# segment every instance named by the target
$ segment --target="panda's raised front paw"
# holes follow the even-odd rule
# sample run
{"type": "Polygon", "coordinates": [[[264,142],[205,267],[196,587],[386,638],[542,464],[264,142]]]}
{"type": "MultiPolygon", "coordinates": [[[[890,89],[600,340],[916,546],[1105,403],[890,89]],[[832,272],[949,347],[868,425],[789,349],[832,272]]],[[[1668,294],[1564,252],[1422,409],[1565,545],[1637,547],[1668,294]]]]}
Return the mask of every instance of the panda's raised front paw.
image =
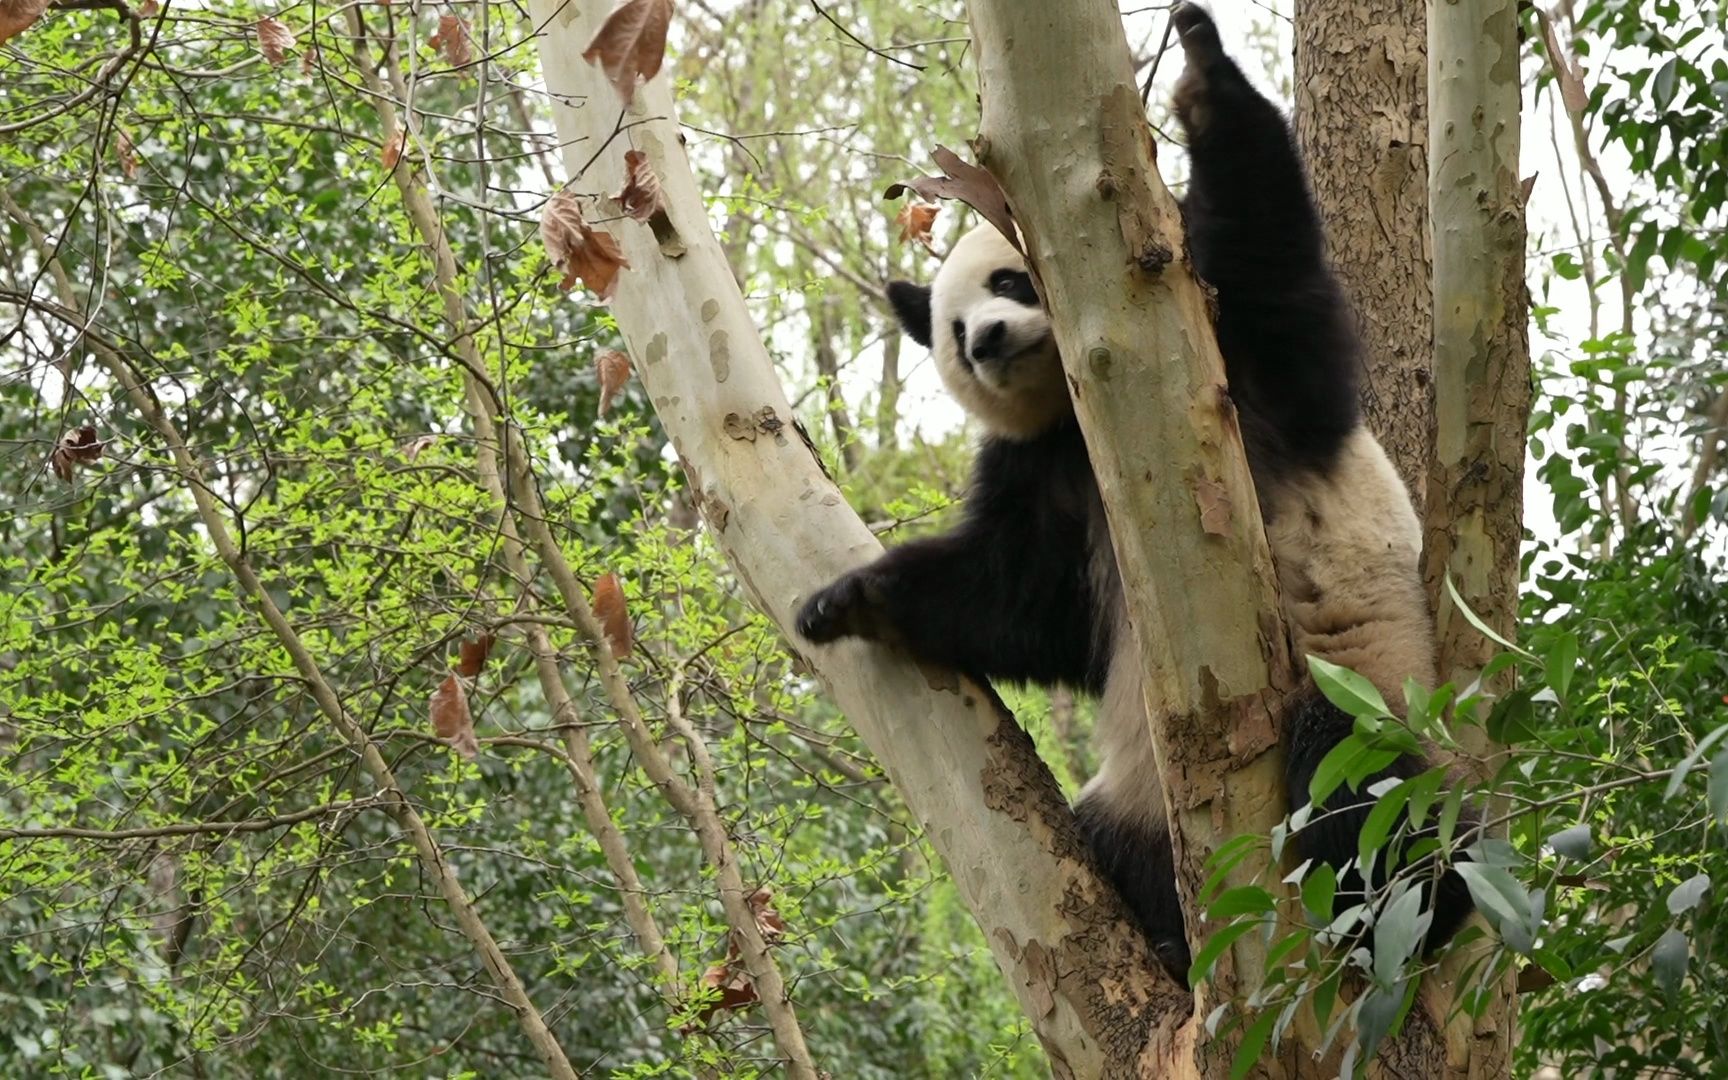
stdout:
{"type": "Polygon", "coordinates": [[[846,637],[858,637],[886,642],[892,638],[892,629],[881,602],[881,590],[869,571],[854,571],[843,576],[813,595],[798,612],[795,625],[799,635],[816,644],[824,644],[846,637]]]}
{"type": "Polygon", "coordinates": [[[1213,93],[1220,66],[1228,63],[1214,22],[1206,10],[1194,4],[1182,3],[1172,13],[1171,18],[1184,52],[1184,68],[1174,88],[1173,105],[1178,119],[1191,139],[1207,127],[1212,116],[1208,102],[1213,93]]]}

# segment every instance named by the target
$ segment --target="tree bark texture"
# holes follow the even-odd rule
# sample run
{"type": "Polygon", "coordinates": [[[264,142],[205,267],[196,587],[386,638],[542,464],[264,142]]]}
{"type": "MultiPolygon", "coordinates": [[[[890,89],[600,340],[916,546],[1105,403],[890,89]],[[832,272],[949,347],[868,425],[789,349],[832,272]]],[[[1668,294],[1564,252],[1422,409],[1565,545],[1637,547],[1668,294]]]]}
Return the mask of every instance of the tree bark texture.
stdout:
{"type": "MultiPolygon", "coordinates": [[[[1179,212],[1159,176],[1119,14],[1109,3],[1027,4],[1020,0],[969,0],[981,87],[980,158],[1006,191],[1047,306],[1107,511],[1143,665],[1153,738],[1169,809],[1190,942],[1206,935],[1193,901],[1208,855],[1233,835],[1267,833],[1283,816],[1274,714],[1279,694],[1293,680],[1263,529],[1205,299],[1185,260],[1179,212]]],[[[1226,955],[1180,1017],[1163,1017],[1134,1068],[1151,1076],[1226,1076],[1240,1033],[1207,1034],[1194,1018],[1261,983],[1263,944],[1251,934],[1226,955]]],[[[1297,1075],[1306,1069],[1307,1052],[1291,1037],[1264,1075],[1297,1075]]],[[[1244,865],[1236,871],[1244,882],[1259,868],[1244,865]]]]}
{"type": "MultiPolygon", "coordinates": [[[[758,606],[785,627],[804,598],[842,572],[879,555],[880,546],[825,473],[791,410],[709,221],[685,153],[666,72],[641,86],[621,118],[616,94],[600,72],[579,58],[612,6],[602,0],[532,0],[544,72],[566,165],[579,192],[617,191],[627,148],[643,151],[662,183],[670,226],[659,230],[620,218],[613,205],[591,206],[590,220],[604,217],[631,267],[621,273],[611,305],[638,373],[682,462],[703,520],[758,606]]],[[[948,868],[1059,1077],[1100,1077],[1139,1050],[1153,1016],[1188,1010],[1188,996],[1163,976],[1117,898],[1093,873],[1067,804],[1027,738],[991,693],[943,671],[921,669],[887,648],[852,642],[808,651],[805,655],[898,789],[948,868]]]]}
{"type": "Polygon", "coordinates": [[[1365,381],[1360,391],[1366,422],[1391,457],[1418,506],[1422,504],[1428,475],[1434,409],[1432,371],[1433,317],[1427,183],[1428,151],[1426,26],[1423,7],[1400,0],[1297,0],[1295,7],[1295,129],[1327,231],[1329,256],[1355,308],[1362,334],[1365,381]]]}
{"type": "MultiPolygon", "coordinates": [[[[1440,677],[1463,685],[1480,672],[1497,647],[1470,624],[1452,591],[1497,632],[1510,640],[1516,629],[1522,522],[1522,483],[1531,393],[1528,342],[1528,294],[1524,282],[1525,218],[1519,179],[1520,93],[1517,0],[1430,0],[1428,7],[1430,140],[1429,196],[1433,237],[1435,436],[1424,510],[1424,576],[1436,606],[1440,677]]],[[[1514,1037],[1515,989],[1508,973],[1477,1020],[1462,1016],[1447,1028],[1449,1077],[1506,1076],[1514,1037]]],[[[1493,751],[1480,727],[1459,726],[1460,740],[1484,762],[1493,751]]],[[[1467,959],[1455,954],[1442,966],[1441,976],[1455,981],[1467,959]]]]}

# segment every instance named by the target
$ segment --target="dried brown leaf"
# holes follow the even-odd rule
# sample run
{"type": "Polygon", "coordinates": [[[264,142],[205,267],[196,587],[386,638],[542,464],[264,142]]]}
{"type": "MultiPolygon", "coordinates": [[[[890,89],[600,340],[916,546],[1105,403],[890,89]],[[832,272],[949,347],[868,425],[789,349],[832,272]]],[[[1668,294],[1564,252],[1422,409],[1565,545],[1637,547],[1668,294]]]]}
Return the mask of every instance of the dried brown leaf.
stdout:
{"type": "Polygon", "coordinates": [[[593,610],[600,619],[604,636],[614,658],[621,660],[629,656],[633,643],[633,628],[621,586],[615,574],[609,572],[602,575],[595,581],[593,589],[593,610]]]}
{"type": "Polygon", "coordinates": [[[568,191],[559,191],[548,200],[540,225],[541,236],[551,261],[564,274],[559,287],[568,291],[579,278],[602,300],[609,299],[616,284],[618,270],[630,268],[613,237],[609,233],[593,229],[583,220],[577,198],[568,191]]]}
{"type": "Polygon", "coordinates": [[[417,437],[402,446],[400,451],[409,462],[415,461],[419,455],[435,443],[439,437],[434,434],[426,434],[417,437]]]}
{"type": "Polygon", "coordinates": [[[106,444],[98,439],[95,428],[87,424],[63,434],[50,456],[50,467],[57,477],[66,482],[71,482],[75,469],[80,465],[93,463],[99,460],[106,444]]]}
{"type": "Polygon", "coordinates": [[[302,51],[300,65],[301,72],[305,75],[311,75],[316,68],[320,57],[319,50],[315,45],[302,51]]]}
{"type": "Polygon", "coordinates": [[[1573,63],[1560,44],[1551,19],[1538,10],[1538,18],[1549,55],[1550,65],[1560,89],[1564,106],[1571,115],[1580,116],[1588,105],[1588,93],[1583,83],[1579,67],[1573,63]]]}
{"type": "Polygon", "coordinates": [[[458,674],[467,679],[475,679],[483,669],[495,639],[491,633],[482,633],[477,638],[471,639],[464,638],[459,644],[459,661],[456,669],[458,674]]]}
{"type": "Polygon", "coordinates": [[[597,415],[603,418],[617,395],[628,381],[631,371],[630,359],[625,353],[615,350],[610,350],[600,354],[596,359],[596,371],[600,390],[597,415]]]}
{"type": "Polygon", "coordinates": [[[39,19],[48,7],[48,0],[0,0],[0,45],[29,27],[39,19]]]}
{"type": "Polygon", "coordinates": [[[987,170],[967,162],[945,147],[937,146],[932,154],[934,161],[946,174],[939,177],[921,177],[891,184],[885,191],[885,198],[898,198],[909,189],[927,200],[957,199],[967,204],[998,229],[1017,251],[1024,252],[1005,194],[996,180],[987,170]]]}
{"type": "Polygon", "coordinates": [[[896,222],[900,227],[899,239],[902,243],[915,242],[921,244],[928,249],[932,249],[932,227],[940,208],[936,203],[913,202],[905,205],[896,216],[896,222]]]}
{"type": "Polygon", "coordinates": [[[381,149],[381,162],[385,172],[393,172],[397,166],[406,147],[406,132],[399,128],[393,128],[386,136],[381,149]]]}
{"type": "MultiPolygon", "coordinates": [[[[700,981],[701,988],[715,994],[703,1003],[697,1018],[701,1024],[707,1024],[717,1012],[734,1010],[753,1003],[757,1000],[757,994],[741,963],[733,959],[710,966],[704,973],[700,981]]],[[[686,1033],[694,1029],[686,1028],[686,1033]]]]}
{"type": "Polygon", "coordinates": [[[262,54],[271,65],[276,66],[284,62],[287,52],[295,45],[296,39],[294,33],[283,23],[272,16],[267,16],[258,20],[255,27],[257,40],[262,54]]]}
{"type": "Polygon", "coordinates": [[[651,79],[659,72],[664,58],[667,35],[672,9],[671,0],[623,0],[605,20],[581,56],[587,63],[598,65],[627,108],[632,103],[638,79],[651,79]]]}
{"type": "Polygon", "coordinates": [[[160,11],[160,5],[157,0],[144,0],[137,6],[137,12],[140,18],[154,18],[160,11]]]}
{"type": "Polygon", "coordinates": [[[470,38],[467,23],[455,14],[445,14],[440,17],[437,31],[428,39],[428,45],[441,53],[452,67],[464,67],[471,62],[470,38]]]}
{"type": "Polygon", "coordinates": [[[114,153],[123,175],[128,179],[135,179],[139,169],[139,164],[134,143],[128,134],[122,129],[116,129],[114,145],[114,153]]]}
{"type": "Polygon", "coordinates": [[[766,944],[776,944],[785,934],[785,924],[779,913],[771,904],[773,893],[771,888],[765,886],[758,889],[747,898],[747,903],[754,916],[758,930],[766,944]]]}
{"type": "Polygon", "coordinates": [[[1520,187],[1521,201],[1527,206],[1536,184],[1539,173],[1534,173],[1520,181],[1520,187]]]}
{"type": "Polygon", "coordinates": [[[647,222],[654,214],[665,211],[664,196],[658,176],[654,172],[645,152],[633,149],[625,152],[626,177],[624,187],[615,197],[626,215],[638,221],[647,222]]]}
{"type": "Polygon", "coordinates": [[[435,736],[444,740],[464,758],[471,760],[477,756],[478,748],[466,694],[459,677],[452,672],[435,690],[430,699],[430,717],[435,736]]]}

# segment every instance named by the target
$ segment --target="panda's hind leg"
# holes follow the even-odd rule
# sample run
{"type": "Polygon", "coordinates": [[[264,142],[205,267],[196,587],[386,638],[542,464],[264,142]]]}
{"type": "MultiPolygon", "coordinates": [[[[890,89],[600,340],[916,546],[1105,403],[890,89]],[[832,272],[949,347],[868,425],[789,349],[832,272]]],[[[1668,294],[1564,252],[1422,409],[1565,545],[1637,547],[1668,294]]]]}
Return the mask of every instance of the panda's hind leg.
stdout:
{"type": "Polygon", "coordinates": [[[1191,959],[1175,879],[1173,851],[1166,823],[1136,820],[1136,816],[1113,811],[1104,797],[1090,793],[1083,795],[1073,809],[1100,874],[1115,888],[1166,969],[1178,983],[1186,988],[1191,959]]]}

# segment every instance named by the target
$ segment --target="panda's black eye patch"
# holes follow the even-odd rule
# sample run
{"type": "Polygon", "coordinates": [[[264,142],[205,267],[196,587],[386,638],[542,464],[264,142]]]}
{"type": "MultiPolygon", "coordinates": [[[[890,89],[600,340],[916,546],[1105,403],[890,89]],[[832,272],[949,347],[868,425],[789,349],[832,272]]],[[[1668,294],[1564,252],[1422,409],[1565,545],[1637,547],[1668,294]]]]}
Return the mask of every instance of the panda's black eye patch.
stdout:
{"type": "Polygon", "coordinates": [[[989,279],[988,286],[993,295],[1010,299],[1026,306],[1037,306],[1038,299],[1028,272],[1003,268],[993,272],[989,279]]]}
{"type": "Polygon", "coordinates": [[[964,358],[966,354],[966,326],[962,320],[956,319],[952,321],[951,327],[959,355],[964,358]]]}

